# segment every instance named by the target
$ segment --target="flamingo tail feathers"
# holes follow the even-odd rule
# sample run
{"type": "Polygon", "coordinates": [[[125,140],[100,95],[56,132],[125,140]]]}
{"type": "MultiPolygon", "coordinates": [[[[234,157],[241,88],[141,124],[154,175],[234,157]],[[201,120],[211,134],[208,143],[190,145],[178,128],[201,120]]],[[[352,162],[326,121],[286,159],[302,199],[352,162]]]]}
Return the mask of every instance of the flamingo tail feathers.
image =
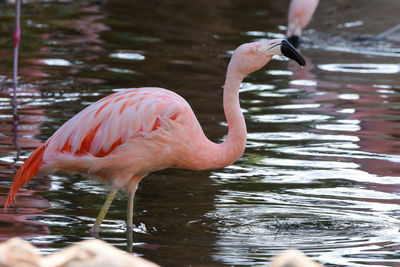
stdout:
{"type": "Polygon", "coordinates": [[[10,189],[6,202],[4,206],[4,211],[6,212],[8,207],[14,202],[16,198],[16,194],[19,188],[32,179],[38,172],[39,168],[43,162],[43,156],[45,149],[45,145],[43,144],[35,150],[28,158],[20,168],[16,174],[10,189]]]}

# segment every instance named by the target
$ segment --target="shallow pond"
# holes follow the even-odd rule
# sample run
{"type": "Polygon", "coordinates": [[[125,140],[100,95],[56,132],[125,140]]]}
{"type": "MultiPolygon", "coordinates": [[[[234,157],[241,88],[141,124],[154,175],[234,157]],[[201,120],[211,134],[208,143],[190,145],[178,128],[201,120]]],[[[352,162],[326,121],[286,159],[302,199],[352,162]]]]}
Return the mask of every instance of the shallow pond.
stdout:
{"type": "MultiPolygon", "coordinates": [[[[400,242],[400,65],[399,32],[381,40],[370,38],[396,25],[400,2],[395,0],[372,1],[356,0],[351,2],[333,0],[321,2],[313,21],[305,32],[301,51],[308,63],[304,69],[282,58],[272,61],[263,69],[246,78],[241,89],[241,104],[247,122],[248,136],[247,148],[243,157],[230,167],[212,171],[166,170],[151,174],[142,181],[136,195],[134,224],[135,228],[133,252],[164,266],[204,265],[209,266],[252,265],[267,263],[280,250],[295,247],[321,263],[334,266],[398,266],[400,242]]],[[[175,91],[188,100],[209,138],[215,142],[223,140],[227,132],[222,106],[222,89],[226,68],[231,52],[241,43],[267,38],[284,38],[288,1],[267,1],[211,0],[135,1],[110,0],[106,1],[25,1],[22,7],[22,40],[20,54],[20,87],[18,93],[18,120],[13,119],[11,101],[13,5],[0,0],[0,129],[0,199],[3,204],[15,171],[31,152],[69,118],[88,105],[118,89],[146,86],[159,86],[175,91]]],[[[0,241],[15,236],[24,237],[40,247],[44,254],[92,237],[88,233],[109,190],[109,186],[80,176],[57,173],[49,176],[35,178],[20,193],[15,210],[0,214],[0,241]]],[[[122,249],[127,247],[125,228],[126,198],[121,192],[114,202],[103,225],[101,239],[122,249]]]]}

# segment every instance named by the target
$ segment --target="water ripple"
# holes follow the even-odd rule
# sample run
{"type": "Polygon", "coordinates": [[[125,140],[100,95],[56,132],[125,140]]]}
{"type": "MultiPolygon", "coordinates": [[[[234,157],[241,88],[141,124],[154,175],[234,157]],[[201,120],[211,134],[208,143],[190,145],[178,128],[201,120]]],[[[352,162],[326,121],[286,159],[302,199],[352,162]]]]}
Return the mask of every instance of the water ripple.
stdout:
{"type": "Polygon", "coordinates": [[[326,71],[344,72],[349,73],[356,73],[369,74],[373,73],[382,74],[392,74],[399,73],[400,71],[400,65],[398,64],[380,64],[366,63],[364,64],[356,63],[354,64],[322,64],[317,67],[320,69],[326,71]]]}
{"type": "Polygon", "coordinates": [[[311,122],[322,122],[331,119],[331,116],[326,115],[304,114],[268,114],[264,115],[252,115],[251,119],[258,122],[269,123],[292,123],[311,122]]]}
{"type": "Polygon", "coordinates": [[[120,52],[110,54],[110,57],[113,58],[123,59],[134,60],[138,60],[140,61],[145,59],[145,56],[142,55],[138,53],[130,52],[124,52],[120,51],[120,52]]]}

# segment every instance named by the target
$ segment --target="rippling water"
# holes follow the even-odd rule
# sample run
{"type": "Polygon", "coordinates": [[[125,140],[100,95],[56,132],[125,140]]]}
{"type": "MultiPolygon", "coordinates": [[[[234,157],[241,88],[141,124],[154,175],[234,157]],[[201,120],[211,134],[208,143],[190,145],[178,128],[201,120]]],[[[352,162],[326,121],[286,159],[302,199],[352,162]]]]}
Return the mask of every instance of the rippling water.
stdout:
{"type": "MultiPolygon", "coordinates": [[[[241,102],[248,129],[247,149],[243,157],[231,166],[217,170],[200,172],[173,169],[154,173],[143,180],[136,195],[134,253],[164,266],[203,265],[252,265],[266,263],[281,250],[294,247],[300,249],[315,260],[327,265],[360,266],[370,265],[398,266],[400,244],[400,164],[400,110],[399,41],[394,37],[377,41],[364,34],[378,34],[395,25],[397,21],[376,17],[384,11],[398,10],[400,4],[394,0],[385,0],[377,7],[358,0],[348,4],[334,0],[321,3],[313,22],[305,33],[301,50],[308,64],[304,69],[282,58],[276,58],[263,69],[247,78],[241,87],[241,102]]],[[[233,49],[241,43],[267,38],[284,38],[288,0],[282,2],[254,1],[250,6],[244,1],[141,1],[27,1],[22,8],[23,12],[18,119],[12,117],[11,92],[13,5],[0,1],[0,118],[0,200],[3,204],[15,171],[31,152],[69,118],[91,103],[121,88],[145,86],[161,86],[181,94],[192,106],[209,138],[221,142],[227,131],[222,108],[222,88],[226,67],[233,49]]],[[[16,207],[6,214],[0,214],[0,241],[15,236],[27,238],[40,247],[43,253],[48,253],[75,242],[91,238],[88,232],[110,188],[106,185],[80,176],[58,173],[48,176],[35,178],[20,193],[16,207]]],[[[126,250],[125,218],[126,199],[122,192],[114,202],[102,228],[101,239],[126,250]]]]}

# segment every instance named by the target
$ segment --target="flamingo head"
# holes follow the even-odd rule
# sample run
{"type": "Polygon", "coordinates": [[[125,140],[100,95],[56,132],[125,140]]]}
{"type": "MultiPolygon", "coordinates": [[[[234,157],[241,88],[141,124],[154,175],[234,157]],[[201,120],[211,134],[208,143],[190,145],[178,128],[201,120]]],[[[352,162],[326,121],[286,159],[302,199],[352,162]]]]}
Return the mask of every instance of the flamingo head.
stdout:
{"type": "Polygon", "coordinates": [[[238,47],[235,51],[231,59],[230,68],[234,67],[235,71],[245,76],[260,69],[268,63],[274,55],[284,56],[289,58],[297,62],[300,66],[305,66],[305,61],[301,54],[287,41],[283,39],[273,39],[275,40],[262,41],[244,44],[238,47]]]}

